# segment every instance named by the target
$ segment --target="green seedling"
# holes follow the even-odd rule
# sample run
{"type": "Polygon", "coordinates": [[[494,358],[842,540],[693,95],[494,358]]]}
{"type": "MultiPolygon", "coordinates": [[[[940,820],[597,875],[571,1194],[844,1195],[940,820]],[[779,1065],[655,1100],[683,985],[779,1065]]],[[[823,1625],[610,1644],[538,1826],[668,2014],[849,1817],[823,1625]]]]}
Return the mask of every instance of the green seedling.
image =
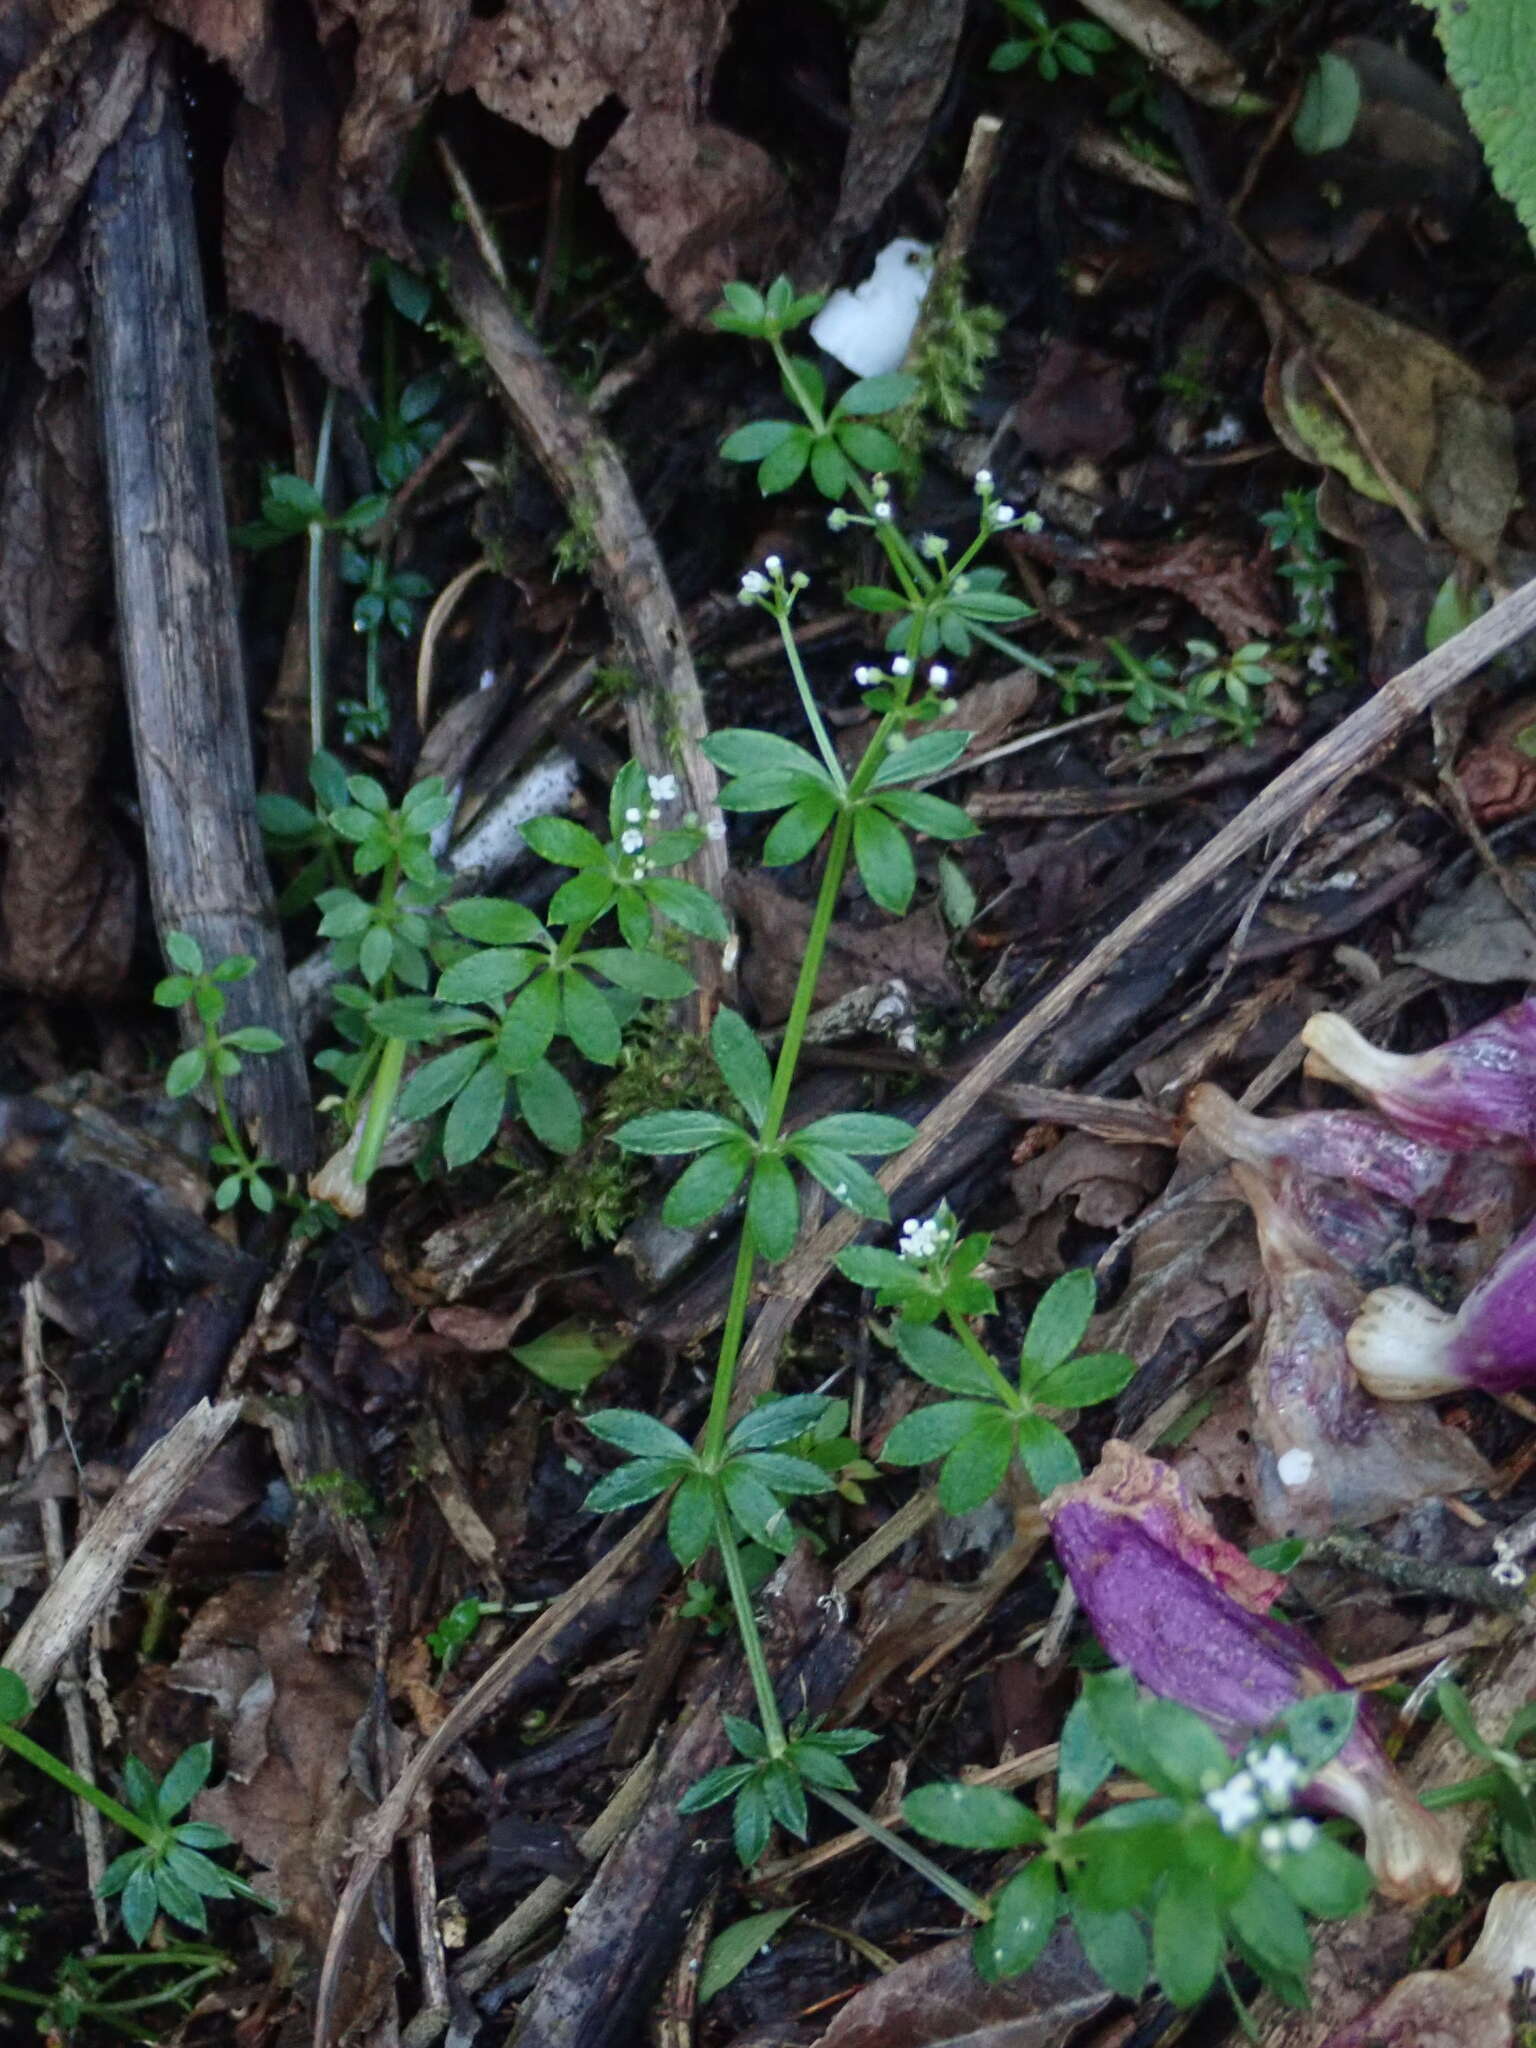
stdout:
{"type": "Polygon", "coordinates": [[[249,956],[230,956],[206,970],[200,945],[187,933],[167,933],[164,948],[174,972],[157,985],[152,1000],[163,1008],[190,1009],[202,1033],[202,1043],[185,1049],[171,1064],[165,1080],[166,1093],[175,1100],[207,1085],[222,1136],[209,1150],[212,1161],[226,1170],[214,1188],[215,1206],[222,1211],[233,1207],[243,1194],[264,1214],[273,1210],[276,1196],[265,1174],[276,1171],[274,1163],[258,1155],[246,1143],[229,1106],[226,1082],[241,1071],[244,1057],[269,1055],[283,1048],[281,1035],[264,1026],[246,1026],[227,1031],[219,1029],[227,1010],[226,987],[250,976],[257,963],[249,956]]]}

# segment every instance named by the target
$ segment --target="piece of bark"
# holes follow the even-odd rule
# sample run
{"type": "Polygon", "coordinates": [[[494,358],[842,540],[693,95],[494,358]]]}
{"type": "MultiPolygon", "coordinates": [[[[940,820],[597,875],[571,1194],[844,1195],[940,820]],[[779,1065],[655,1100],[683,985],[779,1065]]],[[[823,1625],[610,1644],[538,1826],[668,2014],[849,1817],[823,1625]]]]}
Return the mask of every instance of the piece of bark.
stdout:
{"type": "Polygon", "coordinates": [[[229,1024],[267,1024],[286,1041],[280,1053],[248,1060],[229,1086],[236,1113],[252,1123],[263,1152],[293,1170],[309,1164],[314,1150],[310,1098],[288,990],[272,893],[256,822],[253,760],[218,453],[208,336],[185,146],[166,54],[160,52],[135,115],[99,166],[93,186],[90,256],[93,283],[92,364],[106,465],[123,671],[130,712],[158,930],[191,932],[210,966],[232,953],[254,956],[255,972],[229,988],[229,1024]]]}

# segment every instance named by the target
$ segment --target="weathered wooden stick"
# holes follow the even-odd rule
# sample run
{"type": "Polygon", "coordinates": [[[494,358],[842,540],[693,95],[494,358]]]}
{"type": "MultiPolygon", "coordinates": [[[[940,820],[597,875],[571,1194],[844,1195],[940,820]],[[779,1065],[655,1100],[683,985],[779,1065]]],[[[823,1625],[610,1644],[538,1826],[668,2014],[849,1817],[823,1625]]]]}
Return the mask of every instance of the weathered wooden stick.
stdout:
{"type": "Polygon", "coordinates": [[[271,888],[256,821],[252,746],[219,462],[208,333],[184,140],[166,53],[161,51],[123,137],[103,158],[93,183],[89,237],[92,367],[105,463],[116,582],[120,652],[133,735],[157,930],[190,932],[210,965],[233,953],[254,956],[255,972],[229,989],[230,1023],[270,1025],[286,1040],[283,1052],[249,1060],[230,1086],[234,1108],[253,1126],[263,1151],[292,1169],[311,1162],[312,1117],[302,1049],[294,1023],[271,888]]]}

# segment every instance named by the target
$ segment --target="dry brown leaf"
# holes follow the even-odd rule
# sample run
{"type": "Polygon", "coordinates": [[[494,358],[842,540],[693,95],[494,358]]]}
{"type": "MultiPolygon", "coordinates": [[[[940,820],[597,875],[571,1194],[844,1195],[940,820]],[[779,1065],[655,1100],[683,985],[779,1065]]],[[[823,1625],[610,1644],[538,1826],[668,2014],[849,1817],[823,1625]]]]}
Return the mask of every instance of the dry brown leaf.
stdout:
{"type": "Polygon", "coordinates": [[[1505,864],[1501,878],[1481,870],[1464,886],[1438,896],[1420,913],[1398,958],[1405,963],[1421,966],[1454,982],[1480,986],[1536,979],[1536,939],[1531,920],[1536,917],[1536,878],[1530,861],[1505,864]]]}
{"type": "Polygon", "coordinates": [[[964,0],[887,0],[860,37],[850,66],[849,109],[851,125],[835,215],[820,256],[822,267],[834,266],[844,245],[873,225],[884,205],[915,162],[949,82],[965,14],[964,0]]]}
{"type": "Polygon", "coordinates": [[[1068,1928],[1061,1926],[1030,1971],[1001,1983],[988,1985],[976,1974],[969,1939],[950,1941],[902,1963],[863,1987],[844,2007],[813,2048],[963,2048],[1059,2048],[1114,1998],[1087,1963],[1068,1928]]]}
{"type": "MultiPolygon", "coordinates": [[[[303,1970],[317,1969],[323,1955],[353,1835],[371,1809],[353,1774],[352,1744],[371,1697],[372,1673],[364,1659],[320,1647],[322,1565],[276,1578],[242,1578],[204,1605],[189,1626],[168,1682],[173,1688],[211,1698],[228,1763],[224,1780],[194,1803],[195,1817],[225,1828],[258,1869],[257,1884],[280,1901],[279,1935],[303,1970]]],[[[370,1914],[359,1924],[350,1949],[335,2039],[353,2039],[380,2016],[399,1963],[370,1914]]]]}
{"type": "Polygon", "coordinates": [[[72,377],[57,385],[18,393],[0,466],[0,630],[8,743],[2,776],[6,838],[0,880],[0,980],[43,995],[100,998],[116,994],[128,969],[134,937],[136,884],[133,870],[112,829],[98,781],[118,679],[95,643],[108,592],[108,561],[94,423],[83,379],[72,377]]]}
{"type": "Polygon", "coordinates": [[[1453,545],[1490,568],[1518,490],[1512,417],[1469,363],[1430,336],[1312,279],[1294,277],[1260,301],[1273,344],[1265,382],[1265,406],[1277,436],[1298,458],[1335,469],[1365,496],[1429,519],[1453,545]]]}
{"type": "Polygon", "coordinates": [[[1012,1188],[1017,1214],[996,1233],[993,1264],[1038,1279],[1051,1278],[1063,1271],[1062,1236],[1073,1221],[1099,1228],[1117,1229],[1138,1213],[1168,1177],[1168,1156],[1163,1147],[1114,1143],[1081,1130],[1071,1132],[1049,1150],[1028,1159],[1013,1172],[1012,1188]]]}
{"type": "Polygon", "coordinates": [[[409,141],[441,85],[459,37],[472,9],[466,0],[327,0],[328,9],[350,16],[357,38],[353,59],[353,90],[341,123],[337,148],[341,217],[346,224],[403,261],[412,261],[412,252],[400,224],[394,189],[409,141]]]}
{"type": "Polygon", "coordinates": [[[1272,550],[1240,548],[1211,531],[1167,544],[1109,540],[1087,545],[1069,542],[1048,533],[1031,534],[1018,528],[1004,537],[1006,549],[1116,588],[1163,588],[1189,602],[1235,649],[1257,638],[1274,638],[1282,631],[1276,602],[1272,550]]]}
{"type": "MultiPolygon", "coordinates": [[[[843,922],[834,923],[816,993],[817,1005],[826,1005],[869,983],[900,979],[919,1002],[955,1003],[961,994],[949,964],[949,938],[938,906],[931,905],[877,929],[864,932],[843,922]]],[[[731,906],[749,930],[752,942],[742,970],[742,983],[766,1025],[775,1025],[788,1016],[810,921],[810,907],[787,896],[762,876],[732,873],[731,906]]]]}
{"type": "Polygon", "coordinates": [[[1133,366],[1085,345],[1059,336],[1048,344],[1029,391],[1016,400],[1007,417],[1022,446],[1048,462],[1078,455],[1102,462],[1132,441],[1138,428],[1126,394],[1133,366]]]}

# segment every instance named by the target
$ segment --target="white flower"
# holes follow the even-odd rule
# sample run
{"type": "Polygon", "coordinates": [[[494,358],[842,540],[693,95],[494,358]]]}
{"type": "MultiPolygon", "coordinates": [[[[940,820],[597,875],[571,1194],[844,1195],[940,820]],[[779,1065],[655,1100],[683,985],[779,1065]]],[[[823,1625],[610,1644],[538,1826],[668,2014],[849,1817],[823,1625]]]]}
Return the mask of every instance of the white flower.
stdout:
{"type": "Polygon", "coordinates": [[[947,667],[942,664],[935,663],[930,666],[927,679],[930,687],[939,690],[946,688],[950,680],[950,673],[947,667]]]}
{"type": "Polygon", "coordinates": [[[856,685],[862,689],[867,689],[879,683],[882,679],[882,672],[876,667],[861,663],[853,672],[856,685]]]}
{"type": "Polygon", "coordinates": [[[839,506],[834,508],[829,512],[827,520],[828,527],[835,532],[842,532],[850,522],[850,516],[845,508],[839,506]]]}
{"type": "Polygon", "coordinates": [[[635,806],[626,809],[624,814],[625,822],[629,824],[637,824],[641,822],[642,816],[641,810],[635,806]]]}
{"type": "Polygon", "coordinates": [[[919,1261],[930,1259],[947,1244],[951,1233],[938,1213],[927,1219],[908,1218],[903,1224],[898,1250],[899,1257],[919,1261]]]}
{"type": "Polygon", "coordinates": [[[844,1182],[839,1182],[832,1190],[835,1199],[841,1200],[845,1200],[848,1194],[847,1184],[844,1182]]]}
{"type": "Polygon", "coordinates": [[[727,826],[724,818],[718,815],[711,818],[705,827],[706,837],[710,840],[716,842],[723,841],[727,835],[727,826]]]}
{"type": "Polygon", "coordinates": [[[984,494],[991,491],[993,487],[993,477],[991,471],[985,467],[975,471],[974,482],[974,489],[979,494],[984,494]]]}
{"type": "Polygon", "coordinates": [[[873,506],[873,516],[877,521],[888,522],[893,518],[893,507],[889,499],[882,499],[875,502],[873,506]]]}
{"type": "Polygon", "coordinates": [[[1249,1757],[1247,1761],[1248,1772],[1261,1789],[1267,1803],[1276,1811],[1289,1806],[1293,1794],[1305,1782],[1306,1774],[1298,1760],[1281,1744],[1275,1742],[1263,1754],[1249,1757]]]}
{"type": "Polygon", "coordinates": [[[678,798],[679,792],[677,780],[674,774],[668,773],[660,775],[650,775],[647,779],[649,795],[654,804],[674,801],[678,798]]]}
{"type": "Polygon", "coordinates": [[[992,508],[992,518],[995,525],[1000,526],[1011,524],[1017,516],[1014,508],[1011,504],[999,503],[992,508]]]}
{"type": "Polygon", "coordinates": [[[745,572],[741,578],[737,601],[746,604],[768,593],[770,586],[768,580],[760,571],[755,569],[745,572]]]}
{"type": "Polygon", "coordinates": [[[1209,449],[1231,448],[1240,444],[1244,436],[1243,420],[1236,414],[1230,412],[1223,415],[1214,426],[1207,430],[1202,438],[1204,446],[1209,449]]]}
{"type": "Polygon", "coordinates": [[[898,655],[891,661],[891,673],[898,678],[903,678],[910,674],[912,665],[907,657],[898,655]]]}
{"type": "Polygon", "coordinates": [[[1276,1857],[1284,1853],[1286,1846],[1286,1830],[1278,1824],[1270,1823],[1263,1828],[1259,1838],[1261,1850],[1268,1856],[1276,1857]]]}
{"type": "Polygon", "coordinates": [[[637,829],[631,828],[625,830],[620,837],[620,848],[625,854],[632,855],[640,853],[645,844],[644,833],[637,829]]]}
{"type": "Polygon", "coordinates": [[[1523,1585],[1526,1576],[1523,1566],[1510,1556],[1501,1559],[1492,1566],[1489,1574],[1494,1583],[1503,1587],[1517,1588],[1523,1585]]]}
{"type": "Polygon", "coordinates": [[[1245,1770],[1237,1773],[1224,1785],[1205,1794],[1205,1802],[1217,1818],[1223,1832],[1233,1836],[1261,1817],[1263,1810],[1252,1775],[1245,1770]]]}
{"type": "Polygon", "coordinates": [[[782,558],[776,554],[770,554],[765,559],[764,568],[771,577],[778,577],[782,571],[782,558]]]}
{"type": "Polygon", "coordinates": [[[1297,1817],[1287,1823],[1285,1828],[1286,1844],[1292,1851],[1301,1852],[1310,1846],[1316,1831],[1316,1823],[1304,1818],[1297,1817]]]}
{"type": "Polygon", "coordinates": [[[919,550],[926,558],[938,560],[947,552],[947,543],[943,536],[933,533],[927,533],[919,537],[917,544],[919,550]]]}

